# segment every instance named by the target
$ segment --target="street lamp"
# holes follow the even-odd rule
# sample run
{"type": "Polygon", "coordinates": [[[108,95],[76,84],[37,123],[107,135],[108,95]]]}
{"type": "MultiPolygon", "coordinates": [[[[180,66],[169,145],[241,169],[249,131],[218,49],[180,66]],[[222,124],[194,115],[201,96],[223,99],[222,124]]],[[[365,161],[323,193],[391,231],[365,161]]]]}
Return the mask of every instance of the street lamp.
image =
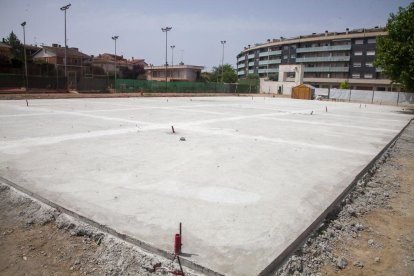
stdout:
{"type": "Polygon", "coordinates": [[[64,19],[65,37],[65,43],[64,60],[64,64],[65,78],[67,78],[67,46],[66,29],[66,10],[72,5],[70,4],[67,5],[60,8],[61,11],[64,11],[64,19]]]}
{"type": "Polygon", "coordinates": [[[173,28],[171,27],[164,27],[166,28],[161,28],[162,32],[165,32],[166,36],[165,53],[165,75],[166,89],[167,87],[167,68],[168,64],[167,57],[167,35],[168,31],[169,31],[173,28]]]}
{"type": "Polygon", "coordinates": [[[226,40],[222,40],[221,42],[222,46],[222,71],[221,78],[221,82],[223,82],[224,65],[224,46],[226,42],[226,40]]]}
{"type": "Polygon", "coordinates": [[[174,61],[173,63],[174,59],[174,51],[175,45],[171,45],[170,47],[172,51],[172,66],[174,66],[174,61]]]}
{"type": "Polygon", "coordinates": [[[25,68],[25,74],[26,88],[26,92],[28,89],[28,78],[27,61],[26,47],[25,38],[25,28],[26,22],[22,22],[24,23],[21,23],[21,25],[23,28],[24,43],[23,44],[24,48],[24,52],[25,68]]]}
{"type": "Polygon", "coordinates": [[[120,37],[118,36],[112,36],[113,41],[114,39],[115,45],[115,54],[114,59],[115,57],[115,67],[114,76],[115,74],[114,90],[116,93],[116,87],[117,71],[117,62],[116,47],[116,40],[120,37]]]}

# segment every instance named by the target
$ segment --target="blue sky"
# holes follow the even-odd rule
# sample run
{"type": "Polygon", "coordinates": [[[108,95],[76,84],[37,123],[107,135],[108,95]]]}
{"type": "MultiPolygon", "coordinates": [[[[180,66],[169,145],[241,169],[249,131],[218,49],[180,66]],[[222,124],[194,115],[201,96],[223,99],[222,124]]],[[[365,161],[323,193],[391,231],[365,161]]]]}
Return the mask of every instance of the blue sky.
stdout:
{"type": "MultiPolygon", "coordinates": [[[[67,14],[68,38],[68,45],[91,55],[114,51],[114,43],[110,36],[118,35],[117,52],[128,58],[143,58],[149,63],[157,65],[163,64],[165,59],[165,34],[161,32],[161,27],[170,26],[174,29],[168,33],[168,45],[176,45],[174,52],[174,63],[180,62],[182,57],[185,64],[202,65],[209,70],[221,61],[221,40],[226,40],[225,51],[225,63],[236,64],[236,56],[246,45],[264,42],[269,38],[290,37],[314,32],[335,31],[343,31],[347,28],[366,28],[385,25],[389,14],[397,12],[399,6],[407,6],[411,0],[258,0],[254,1],[234,0],[134,0],[113,1],[105,0],[0,0],[0,37],[5,37],[13,30],[23,41],[21,22],[26,21],[26,40],[28,44],[48,45],[55,43],[64,44],[64,25],[63,12],[58,9],[68,3],[72,4],[67,14]]],[[[171,51],[169,47],[168,52],[168,62],[171,63],[171,51]]]]}

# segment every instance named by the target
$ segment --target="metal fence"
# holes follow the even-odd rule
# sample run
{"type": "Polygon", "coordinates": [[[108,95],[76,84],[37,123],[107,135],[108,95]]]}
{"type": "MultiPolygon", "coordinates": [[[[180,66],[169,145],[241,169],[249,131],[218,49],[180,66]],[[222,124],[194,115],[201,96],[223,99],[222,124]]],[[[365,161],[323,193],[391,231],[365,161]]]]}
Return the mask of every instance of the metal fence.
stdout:
{"type": "MultiPolygon", "coordinates": [[[[166,92],[189,93],[259,93],[259,86],[253,83],[249,84],[208,83],[198,82],[165,82],[142,80],[116,79],[116,92],[166,92]]],[[[107,76],[79,77],[75,75],[69,75],[67,79],[63,77],[33,76],[29,76],[28,81],[28,85],[29,89],[46,89],[50,90],[70,88],[82,92],[107,92],[114,87],[114,79],[107,76]]],[[[24,74],[19,75],[15,74],[0,74],[0,88],[17,88],[26,87],[24,74]]]]}
{"type": "Polygon", "coordinates": [[[139,80],[121,79],[117,79],[116,84],[116,88],[118,92],[137,92],[141,91],[146,92],[168,92],[191,93],[258,93],[259,89],[258,85],[239,84],[217,83],[189,82],[163,82],[155,81],[139,80]]]}
{"type": "MultiPolygon", "coordinates": [[[[56,77],[34,76],[29,76],[28,79],[29,88],[44,89],[64,89],[66,86],[66,78],[62,77],[56,77]]],[[[25,81],[25,75],[7,74],[0,74],[0,88],[20,88],[26,86],[25,81]]]]}

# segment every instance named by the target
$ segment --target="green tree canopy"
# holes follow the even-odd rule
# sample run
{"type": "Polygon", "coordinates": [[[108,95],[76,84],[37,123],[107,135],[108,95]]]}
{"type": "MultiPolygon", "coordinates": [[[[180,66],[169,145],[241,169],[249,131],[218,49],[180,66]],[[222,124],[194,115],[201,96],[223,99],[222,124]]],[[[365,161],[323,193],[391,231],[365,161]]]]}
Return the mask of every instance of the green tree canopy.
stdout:
{"type": "Polygon", "coordinates": [[[389,36],[379,37],[377,43],[375,66],[383,69],[385,74],[389,76],[393,82],[401,83],[407,91],[414,92],[414,2],[405,8],[400,7],[398,14],[390,14],[386,27],[389,36]]]}
{"type": "Polygon", "coordinates": [[[14,33],[13,30],[9,35],[8,37],[4,38],[3,37],[3,42],[11,46],[12,47],[11,51],[13,58],[12,56],[11,62],[14,68],[15,67],[20,67],[23,65],[24,59],[24,47],[23,45],[14,33]]]}
{"type": "Polygon", "coordinates": [[[343,81],[345,82],[341,82],[339,88],[342,89],[349,89],[349,82],[347,81],[343,81]]]}
{"type": "Polygon", "coordinates": [[[237,82],[237,75],[235,69],[229,64],[224,64],[223,66],[213,67],[213,69],[210,76],[210,81],[213,82],[221,82],[221,77],[223,72],[223,82],[226,83],[233,83],[237,82]]]}

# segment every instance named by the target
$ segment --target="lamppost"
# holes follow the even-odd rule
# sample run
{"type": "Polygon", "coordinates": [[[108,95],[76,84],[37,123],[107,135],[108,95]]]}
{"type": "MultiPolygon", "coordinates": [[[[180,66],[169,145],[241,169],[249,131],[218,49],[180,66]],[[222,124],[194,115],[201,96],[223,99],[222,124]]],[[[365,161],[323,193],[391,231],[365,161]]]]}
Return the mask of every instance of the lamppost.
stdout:
{"type": "Polygon", "coordinates": [[[224,65],[224,46],[226,42],[226,40],[222,40],[221,42],[222,46],[222,69],[221,78],[221,82],[223,82],[224,65]]]}
{"type": "Polygon", "coordinates": [[[168,31],[169,31],[173,28],[171,27],[164,27],[166,28],[161,28],[162,32],[165,32],[166,36],[165,53],[165,76],[166,90],[167,88],[167,68],[168,64],[167,57],[167,35],[168,31]]]}
{"type": "Polygon", "coordinates": [[[172,51],[172,66],[174,66],[174,61],[173,63],[174,59],[174,51],[175,45],[171,45],[170,47],[172,51]]]}
{"type": "Polygon", "coordinates": [[[67,5],[60,8],[61,11],[64,11],[64,18],[65,38],[64,42],[65,42],[64,59],[64,64],[65,78],[67,78],[67,46],[66,29],[66,10],[72,5],[70,4],[67,5]]]}
{"type": "Polygon", "coordinates": [[[120,37],[118,36],[112,36],[113,41],[114,39],[115,45],[115,57],[114,55],[115,62],[114,60],[115,64],[114,77],[115,80],[114,85],[114,90],[116,93],[116,87],[117,71],[117,62],[116,47],[116,40],[120,37]]]}
{"type": "Polygon", "coordinates": [[[25,38],[25,28],[26,22],[22,22],[24,23],[21,23],[21,25],[23,28],[24,43],[23,44],[24,48],[24,52],[25,68],[25,76],[26,88],[26,92],[28,89],[28,78],[27,61],[26,47],[25,38]]]}

